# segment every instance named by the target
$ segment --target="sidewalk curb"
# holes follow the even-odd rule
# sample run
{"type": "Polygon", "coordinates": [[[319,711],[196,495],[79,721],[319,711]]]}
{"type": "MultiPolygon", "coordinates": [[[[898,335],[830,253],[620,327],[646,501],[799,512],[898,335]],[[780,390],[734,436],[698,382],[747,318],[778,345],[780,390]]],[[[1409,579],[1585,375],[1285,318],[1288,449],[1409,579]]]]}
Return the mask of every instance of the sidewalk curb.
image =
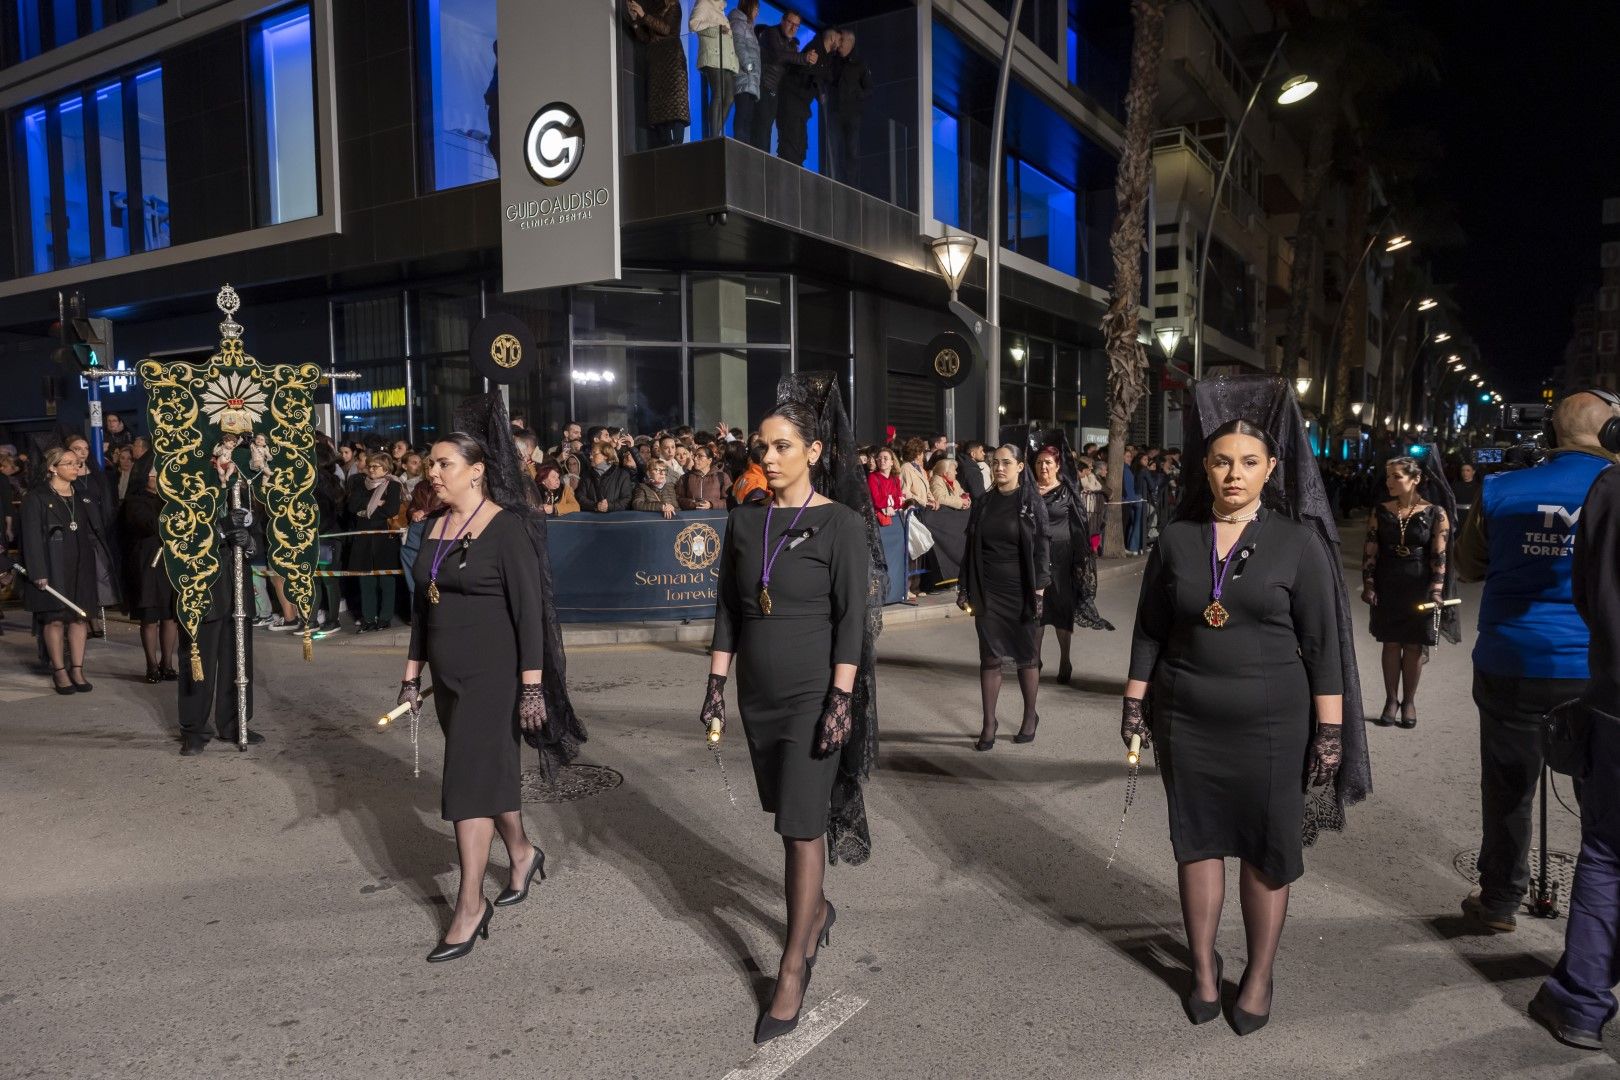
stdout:
{"type": "MultiPolygon", "coordinates": [[[[563,636],[565,647],[576,647],[698,642],[706,644],[712,637],[712,619],[701,619],[685,623],[661,621],[582,623],[564,625],[563,636]]],[[[883,620],[885,629],[939,620],[970,618],[956,607],[953,593],[949,590],[922,597],[915,605],[895,604],[884,607],[883,620]]],[[[358,635],[347,630],[316,641],[317,651],[330,647],[375,646],[406,648],[409,643],[409,627],[396,627],[390,630],[358,635]]],[[[1144,559],[1109,560],[1098,568],[1099,584],[1138,574],[1143,567],[1144,559]]],[[[277,634],[293,641],[302,640],[300,635],[277,634]]]]}

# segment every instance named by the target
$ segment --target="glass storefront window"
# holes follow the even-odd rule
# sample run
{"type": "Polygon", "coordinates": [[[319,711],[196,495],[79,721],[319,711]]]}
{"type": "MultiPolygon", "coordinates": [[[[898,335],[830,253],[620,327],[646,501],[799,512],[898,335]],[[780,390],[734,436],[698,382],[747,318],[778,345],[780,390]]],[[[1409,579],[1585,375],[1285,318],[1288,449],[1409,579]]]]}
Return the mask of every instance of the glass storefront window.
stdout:
{"type": "Polygon", "coordinates": [[[436,191],[499,178],[496,31],[497,0],[417,0],[417,48],[422,115],[419,126],[423,139],[424,189],[436,191]]]}
{"type": "Polygon", "coordinates": [[[126,145],[124,135],[124,101],[122,84],[116,82],[97,89],[95,93],[100,169],[100,192],[105,258],[113,258],[130,254],[129,211],[126,172],[126,145]]]}
{"type": "Polygon", "coordinates": [[[577,287],[572,295],[576,338],[586,340],[679,342],[682,335],[681,281],[679,275],[629,272],[620,281],[577,287]]]}
{"type": "Polygon", "coordinates": [[[775,275],[736,275],[694,274],[689,277],[690,298],[688,336],[694,342],[723,343],[786,344],[789,338],[789,321],[785,279],[775,275]]]}
{"type": "Polygon", "coordinates": [[[791,369],[789,351],[758,349],[714,350],[695,348],[691,352],[690,409],[691,425],[698,430],[712,431],[719,422],[750,431],[774,404],[778,380],[791,369]]]}
{"type": "Polygon", "coordinates": [[[648,434],[682,424],[683,405],[681,352],[680,348],[605,346],[576,346],[572,373],[574,417],[584,423],[626,429],[633,434],[648,434]]]}
{"type": "Polygon", "coordinates": [[[319,211],[315,131],[315,117],[310,8],[304,5],[261,20],[249,35],[255,90],[253,104],[258,178],[256,214],[259,224],[273,224],[315,216],[319,211]]]}
{"type": "Polygon", "coordinates": [[[1020,383],[1002,382],[1000,394],[1000,422],[1002,426],[1027,423],[1024,399],[1024,386],[1020,383]]]}

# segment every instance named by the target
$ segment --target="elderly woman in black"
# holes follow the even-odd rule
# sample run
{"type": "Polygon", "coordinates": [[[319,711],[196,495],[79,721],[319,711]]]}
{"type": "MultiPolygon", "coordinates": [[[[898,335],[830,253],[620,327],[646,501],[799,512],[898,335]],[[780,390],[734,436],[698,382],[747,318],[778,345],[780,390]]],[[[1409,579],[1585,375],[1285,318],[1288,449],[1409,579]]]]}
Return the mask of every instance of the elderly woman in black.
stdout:
{"type": "Polygon", "coordinates": [[[1016,665],[1024,706],[1022,725],[1013,742],[1033,743],[1039,721],[1036,711],[1044,596],[1051,577],[1047,508],[1028,476],[1022,448],[1010,442],[997,448],[991,460],[993,485],[984,497],[973,501],[957,598],[958,606],[974,615],[979,644],[983,729],[974,749],[987,752],[994,746],[997,729],[996,707],[1002,682],[1002,663],[1009,660],[1016,665]]]}
{"type": "Polygon", "coordinates": [[[1437,644],[1441,621],[1419,608],[1419,604],[1441,602],[1445,597],[1450,540],[1453,524],[1444,510],[1422,497],[1423,470],[1416,459],[1403,455],[1386,464],[1386,486],[1391,498],[1375,506],[1370,514],[1363,554],[1363,599],[1370,607],[1370,632],[1381,645],[1386,702],[1378,723],[1411,729],[1417,725],[1416,692],[1428,650],[1437,644]]]}
{"type": "Polygon", "coordinates": [[[1249,956],[1230,1021],[1241,1036],[1256,1030],[1270,1018],[1273,963],[1286,916],[1290,883],[1301,876],[1306,781],[1318,786],[1333,780],[1342,759],[1343,671],[1341,667],[1337,571],[1315,526],[1262,507],[1262,493],[1279,463],[1275,445],[1265,429],[1240,419],[1217,427],[1209,437],[1204,465],[1211,497],[1164,529],[1145,569],[1123,709],[1122,739],[1152,741],[1165,784],[1182,907],[1195,978],[1183,1006],[1195,1025],[1220,1014],[1222,963],[1214,944],[1224,900],[1226,857],[1240,859],[1240,896],[1249,956]]]}
{"type": "Polygon", "coordinates": [[[857,679],[871,698],[867,630],[869,591],[875,578],[867,516],[828,495],[866,495],[853,471],[853,440],[838,454],[852,469],[840,468],[822,431],[828,409],[841,421],[842,411],[835,398],[821,403],[801,399],[782,402],[761,422],[762,462],[771,498],[732,510],[718,566],[719,584],[707,694],[700,718],[707,728],[724,727],[724,685],[736,657],[739,705],[763,811],[772,813],[784,848],[787,933],[772,1001],[756,1023],[755,1042],[762,1043],[795,1029],[820,945],[826,945],[837,912],[822,892],[834,803],[846,741],[860,754],[866,734],[858,729],[857,679]]]}
{"type": "Polygon", "coordinates": [[[179,640],[179,626],[175,609],[175,593],[161,558],[162,545],[158,527],[164,501],[158,492],[156,472],[146,472],[144,488],[128,492],[121,509],[121,532],[128,549],[130,595],[128,601],[130,615],[139,621],[141,638],[146,661],[145,681],[150,684],[179,679],[175,663],[179,640]]]}
{"type": "Polygon", "coordinates": [[[31,488],[22,502],[20,539],[21,555],[34,588],[26,593],[26,607],[43,622],[42,635],[52,671],[53,686],[58,694],[87,693],[94,688],[83,676],[85,648],[90,628],[89,619],[44,589],[48,586],[87,614],[96,611],[103,599],[100,582],[107,581],[113,564],[106,542],[106,529],[99,502],[74,486],[86,467],[79,455],[64,447],[53,447],[45,455],[45,479],[31,488]]]}
{"type": "Polygon", "coordinates": [[[1079,491],[1070,477],[1064,476],[1060,461],[1067,449],[1060,445],[1046,445],[1034,455],[1035,486],[1046,506],[1052,579],[1046,592],[1039,642],[1043,645],[1045,627],[1054,627],[1060,651],[1059,684],[1068,684],[1072,675],[1071,646],[1074,627],[1113,630],[1112,625],[1102,618],[1095,608],[1096,577],[1094,560],[1089,543],[1089,518],[1081,503],[1079,491]]]}
{"type": "MultiPolygon", "coordinates": [[[[387,453],[375,452],[366,456],[364,474],[350,481],[346,503],[352,531],[378,533],[351,538],[345,567],[351,571],[391,571],[400,569],[398,536],[388,532],[391,520],[400,510],[404,496],[403,486],[390,475],[395,465],[387,453]]],[[[386,629],[391,625],[392,599],[396,592],[392,577],[365,576],[358,578],[361,601],[361,617],[356,627],[357,634],[386,629]]]]}

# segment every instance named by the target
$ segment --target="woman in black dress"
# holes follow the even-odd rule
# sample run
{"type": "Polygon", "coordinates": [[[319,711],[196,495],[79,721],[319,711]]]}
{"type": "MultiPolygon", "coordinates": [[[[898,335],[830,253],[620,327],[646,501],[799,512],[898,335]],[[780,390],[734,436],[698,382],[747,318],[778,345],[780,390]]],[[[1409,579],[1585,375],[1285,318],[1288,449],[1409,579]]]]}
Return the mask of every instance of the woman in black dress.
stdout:
{"type": "Polygon", "coordinates": [[[1016,743],[1033,742],[1039,720],[1036,710],[1044,597],[1051,573],[1046,502],[1041,499],[1029,477],[1020,447],[1010,442],[997,448],[991,460],[993,485],[984,497],[974,501],[968,529],[957,599],[958,606],[974,615],[979,644],[983,729],[974,749],[987,752],[994,746],[997,729],[996,706],[1002,682],[1002,663],[1009,660],[1016,666],[1025,709],[1016,743]]]}
{"type": "Polygon", "coordinates": [[[1041,622],[1040,645],[1044,644],[1045,627],[1055,627],[1060,653],[1059,684],[1068,684],[1072,675],[1071,646],[1074,627],[1110,630],[1114,627],[1100,616],[1095,607],[1096,580],[1095,563],[1089,540],[1089,516],[1082,506],[1076,482],[1060,465],[1066,456],[1066,443],[1045,445],[1035,454],[1035,486],[1046,505],[1051,569],[1041,622]]]}
{"type": "Polygon", "coordinates": [[[1439,622],[1432,611],[1419,611],[1419,604],[1438,603],[1444,598],[1452,523],[1442,508],[1427,501],[1421,495],[1422,467],[1412,457],[1398,457],[1386,464],[1386,486],[1392,499],[1373,507],[1364,547],[1362,600],[1370,605],[1370,631],[1382,645],[1382,667],[1387,700],[1378,722],[1412,729],[1417,723],[1415,696],[1428,650],[1437,644],[1439,622]]]}
{"type": "Polygon", "coordinates": [[[510,883],[494,903],[503,906],[524,900],[535,874],[544,877],[544,853],[527,838],[521,815],[520,739],[539,735],[548,715],[544,692],[547,594],[526,526],[526,505],[507,507],[497,501],[486,478],[489,451],[473,436],[456,432],[433,445],[427,465],[427,480],[446,505],[429,528],[414,568],[415,586],[411,641],[399,701],[420,705],[420,676],[424,667],[432,669],[434,705],[446,740],[441,817],[454,823],[461,871],[460,888],[450,924],[428,962],[452,960],[471,952],[476,936],[487,937],[494,906],[484,899],[482,886],[493,836],[498,832],[509,853],[510,883]]]}
{"type": "Polygon", "coordinates": [[[21,508],[21,559],[35,588],[26,591],[26,608],[38,617],[57,694],[88,693],[94,688],[83,676],[85,649],[90,627],[88,619],[69,608],[43,588],[48,585],[87,613],[95,612],[104,600],[102,582],[110,591],[113,562],[106,544],[106,529],[97,500],[75,488],[75,482],[86,470],[80,456],[63,447],[52,447],[45,455],[45,478],[28,491],[21,508]]]}
{"type": "MultiPolygon", "coordinates": [[[[390,520],[398,514],[403,500],[403,486],[390,476],[394,466],[389,454],[378,452],[367,455],[364,476],[350,483],[347,505],[352,531],[376,531],[380,535],[352,537],[346,562],[349,571],[394,571],[400,568],[398,535],[388,534],[390,520]]],[[[356,626],[357,634],[390,628],[395,587],[392,577],[364,576],[358,578],[361,601],[361,617],[356,626]]]]}
{"type": "Polygon", "coordinates": [[[755,1042],[765,1042],[796,1027],[819,944],[825,944],[837,913],[823,892],[831,809],[845,746],[853,732],[857,683],[865,658],[869,589],[874,577],[865,516],[823,494],[831,467],[816,407],[802,400],[778,404],[761,423],[762,465],[772,497],[731,510],[722,547],[708,689],[700,717],[706,728],[724,724],[724,685],[736,657],[738,701],[762,808],[773,816],[784,847],[787,933],[772,1001],[756,1022],[755,1042]]]}
{"type": "Polygon", "coordinates": [[[175,593],[162,560],[162,544],[159,532],[159,519],[164,503],[157,487],[157,473],[146,472],[144,489],[128,492],[121,508],[121,535],[128,547],[130,595],[128,605],[129,615],[138,620],[146,662],[145,681],[150,684],[179,679],[175,661],[179,641],[179,626],[175,610],[175,593]]]}
{"type": "Polygon", "coordinates": [[[1256,1029],[1270,1016],[1273,965],[1287,910],[1290,883],[1303,873],[1304,786],[1332,780],[1341,759],[1342,681],[1335,570],[1325,544],[1312,526],[1262,507],[1261,495],[1279,461],[1266,431],[1240,419],[1217,428],[1210,437],[1204,464],[1213,498],[1164,529],[1145,569],[1123,709],[1122,738],[1152,740],[1164,781],[1194,983],[1183,1004],[1194,1024],[1219,1016],[1222,964],[1214,945],[1224,898],[1225,858],[1241,860],[1240,893],[1249,957],[1231,1020],[1241,1035],[1256,1029]],[[1152,689],[1151,718],[1144,702],[1152,689]]]}

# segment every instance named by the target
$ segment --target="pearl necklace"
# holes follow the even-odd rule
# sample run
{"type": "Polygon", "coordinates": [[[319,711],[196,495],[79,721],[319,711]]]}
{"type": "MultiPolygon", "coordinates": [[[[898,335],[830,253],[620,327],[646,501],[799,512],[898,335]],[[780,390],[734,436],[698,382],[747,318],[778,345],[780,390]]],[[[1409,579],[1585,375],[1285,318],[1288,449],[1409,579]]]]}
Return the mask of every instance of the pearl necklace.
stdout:
{"type": "Polygon", "coordinates": [[[1212,511],[1214,517],[1217,521],[1230,524],[1237,523],[1245,523],[1253,521],[1257,519],[1259,515],[1259,509],[1257,506],[1254,511],[1246,515],[1241,516],[1235,515],[1224,515],[1217,511],[1212,511]]]}

